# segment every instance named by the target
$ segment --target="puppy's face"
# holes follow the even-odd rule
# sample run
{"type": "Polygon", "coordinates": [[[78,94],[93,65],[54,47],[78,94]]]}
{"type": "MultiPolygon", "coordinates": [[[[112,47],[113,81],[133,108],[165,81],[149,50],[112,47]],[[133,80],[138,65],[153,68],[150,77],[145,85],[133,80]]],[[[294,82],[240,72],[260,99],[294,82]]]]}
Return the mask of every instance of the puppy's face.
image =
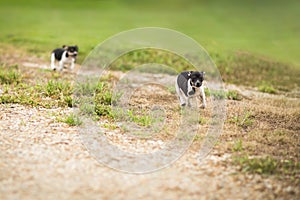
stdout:
{"type": "Polygon", "coordinates": [[[196,72],[193,72],[190,74],[191,84],[193,87],[197,87],[198,88],[202,86],[202,83],[204,79],[204,74],[206,73],[202,72],[194,71],[196,72]]]}
{"type": "Polygon", "coordinates": [[[76,57],[78,53],[78,46],[76,45],[74,46],[65,46],[64,48],[67,50],[69,55],[72,56],[76,57]]]}

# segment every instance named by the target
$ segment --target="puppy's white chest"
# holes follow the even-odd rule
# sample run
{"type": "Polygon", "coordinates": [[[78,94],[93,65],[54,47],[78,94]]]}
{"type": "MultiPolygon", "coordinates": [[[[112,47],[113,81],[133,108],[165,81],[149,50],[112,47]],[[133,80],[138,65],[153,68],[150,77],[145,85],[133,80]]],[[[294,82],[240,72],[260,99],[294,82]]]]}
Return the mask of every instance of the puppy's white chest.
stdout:
{"type": "Polygon", "coordinates": [[[69,63],[73,62],[74,59],[71,57],[63,57],[63,59],[62,59],[64,63],[69,63]]]}
{"type": "Polygon", "coordinates": [[[198,88],[195,88],[195,92],[194,95],[200,95],[200,89],[202,86],[198,88]]]}
{"type": "Polygon", "coordinates": [[[67,57],[66,52],[64,52],[64,54],[62,56],[62,62],[67,63],[72,63],[74,60],[74,58],[70,56],[67,57]]]}

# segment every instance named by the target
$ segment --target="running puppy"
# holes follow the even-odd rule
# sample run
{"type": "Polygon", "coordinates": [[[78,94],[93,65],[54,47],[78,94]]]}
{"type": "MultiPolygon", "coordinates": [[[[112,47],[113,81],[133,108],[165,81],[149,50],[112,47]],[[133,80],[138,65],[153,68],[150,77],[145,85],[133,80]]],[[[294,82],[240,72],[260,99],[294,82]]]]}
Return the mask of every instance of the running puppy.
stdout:
{"type": "Polygon", "coordinates": [[[62,48],[58,48],[53,50],[51,54],[51,67],[53,70],[57,70],[56,69],[55,61],[58,61],[58,65],[60,72],[63,69],[65,64],[70,64],[70,69],[73,70],[78,52],[78,46],[69,46],[63,45],[62,48]]]}
{"type": "Polygon", "coordinates": [[[204,79],[204,76],[205,72],[193,71],[186,71],[181,73],[177,76],[175,85],[177,94],[178,94],[181,106],[186,106],[186,104],[191,107],[190,102],[190,98],[197,96],[202,98],[202,103],[201,108],[205,108],[206,106],[206,102],[204,89],[202,83],[204,79]]]}

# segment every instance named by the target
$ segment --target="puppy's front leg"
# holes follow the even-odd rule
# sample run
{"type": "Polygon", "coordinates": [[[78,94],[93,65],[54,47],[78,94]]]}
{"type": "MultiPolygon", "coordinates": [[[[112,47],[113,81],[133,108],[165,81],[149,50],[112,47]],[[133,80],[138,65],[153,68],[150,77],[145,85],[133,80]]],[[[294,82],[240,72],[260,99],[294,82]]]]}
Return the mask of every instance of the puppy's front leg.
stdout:
{"type": "Polygon", "coordinates": [[[63,66],[64,64],[63,60],[60,60],[59,63],[59,70],[62,71],[63,70],[63,66]]]}
{"type": "Polygon", "coordinates": [[[73,70],[74,68],[75,63],[75,59],[73,57],[72,59],[70,69],[73,70]]]}
{"type": "Polygon", "coordinates": [[[206,106],[206,100],[204,88],[202,85],[200,88],[200,95],[202,99],[202,103],[201,108],[203,108],[203,110],[206,106]]]}

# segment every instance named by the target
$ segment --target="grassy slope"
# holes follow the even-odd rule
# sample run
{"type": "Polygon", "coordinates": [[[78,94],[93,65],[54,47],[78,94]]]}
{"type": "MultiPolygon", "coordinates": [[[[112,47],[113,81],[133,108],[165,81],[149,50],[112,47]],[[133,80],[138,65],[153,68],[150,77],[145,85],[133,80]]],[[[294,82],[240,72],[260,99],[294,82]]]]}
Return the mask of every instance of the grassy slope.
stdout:
{"type": "Polygon", "coordinates": [[[297,9],[300,5],[300,1],[267,1],[262,2],[244,1],[167,1],[163,3],[156,3],[152,1],[110,1],[82,1],[76,0],[70,1],[39,1],[35,0],[23,1],[19,0],[7,1],[0,0],[0,42],[12,44],[44,57],[48,56],[48,52],[53,48],[65,44],[78,44],[82,53],[80,58],[81,62],[86,54],[96,45],[107,38],[121,31],[139,27],[152,26],[166,27],[180,31],[190,36],[203,45],[212,54],[228,55],[237,50],[249,51],[260,55],[264,55],[273,59],[294,64],[299,66],[300,62],[299,39],[299,21],[300,15],[297,9]]]}

